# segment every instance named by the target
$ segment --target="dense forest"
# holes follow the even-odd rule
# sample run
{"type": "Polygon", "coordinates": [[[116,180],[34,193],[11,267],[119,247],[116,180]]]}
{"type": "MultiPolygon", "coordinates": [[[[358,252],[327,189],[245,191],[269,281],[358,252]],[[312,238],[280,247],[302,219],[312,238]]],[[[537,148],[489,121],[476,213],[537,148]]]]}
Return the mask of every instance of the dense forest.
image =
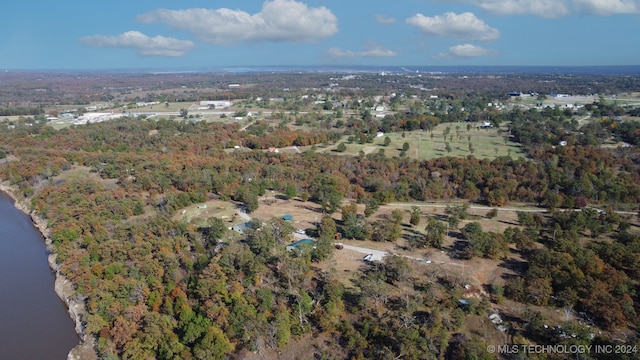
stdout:
{"type": "MultiPolygon", "coordinates": [[[[386,119],[357,118],[318,131],[292,131],[286,126],[261,130],[260,122],[242,133],[237,125],[177,120],[125,119],[55,130],[45,124],[8,126],[0,123],[1,152],[15,159],[0,165],[0,177],[13,185],[50,228],[52,244],[61,271],[76,286],[76,296],[86,301],[85,331],[96,339],[98,356],[105,359],[216,359],[279,350],[313,337],[313,349],[306,357],[320,359],[492,359],[499,355],[487,352],[488,341],[478,332],[462,332],[466,324],[486,318],[492,308],[510,300],[528,307],[521,319],[513,319],[508,340],[515,344],[612,344],[624,333],[623,343],[640,347],[637,335],[640,273],[640,241],[636,217],[617,214],[616,209],[637,213],[640,200],[640,154],[636,147],[602,148],[601,141],[614,137],[638,146],[638,123],[614,121],[617,109],[601,104],[594,120],[582,128],[561,110],[508,111],[491,117],[496,124],[506,123],[514,140],[525,146],[528,158],[499,157],[490,159],[444,157],[421,161],[377,153],[344,157],[307,150],[297,155],[262,151],[271,147],[310,146],[337,141],[341,135],[362,136],[380,131],[395,132],[429,128],[442,121],[465,120],[427,114],[419,107],[386,119]],[[403,212],[396,212],[386,219],[368,218],[381,205],[396,202],[454,201],[501,207],[517,201],[549,209],[544,215],[519,212],[517,224],[502,232],[484,231],[477,222],[469,222],[459,231],[467,243],[453,255],[462,259],[478,257],[507,262],[509,252],[515,250],[525,264],[504,285],[491,288],[489,297],[473,298],[461,307],[464,282],[458,277],[426,272],[404,257],[390,256],[379,262],[367,263],[346,283],[325,266],[332,257],[336,232],[347,238],[392,241],[401,237],[403,212]],[[254,212],[267,189],[320,204],[324,212],[315,230],[316,247],[293,252],[284,250],[295,228],[278,217],[252,226],[242,237],[232,236],[224,223],[213,217],[205,228],[171,219],[177,211],[210,198],[235,201],[254,212]],[[562,328],[550,327],[543,308],[560,308],[580,314],[582,320],[567,321],[562,328]],[[61,175],[81,168],[97,176],[74,178],[61,175]],[[355,203],[366,204],[365,215],[357,214],[355,203]],[[236,152],[236,144],[252,150],[236,152]]],[[[440,248],[446,221],[429,216],[423,237],[413,240],[412,248],[440,248]]],[[[452,227],[467,216],[465,207],[451,207],[446,220],[452,227]]],[[[410,224],[419,226],[421,213],[417,211],[410,224]]],[[[638,358],[633,354],[618,354],[617,359],[638,358]]],[[[583,353],[581,359],[600,358],[583,353]]],[[[547,353],[535,358],[557,358],[547,353]]]]}

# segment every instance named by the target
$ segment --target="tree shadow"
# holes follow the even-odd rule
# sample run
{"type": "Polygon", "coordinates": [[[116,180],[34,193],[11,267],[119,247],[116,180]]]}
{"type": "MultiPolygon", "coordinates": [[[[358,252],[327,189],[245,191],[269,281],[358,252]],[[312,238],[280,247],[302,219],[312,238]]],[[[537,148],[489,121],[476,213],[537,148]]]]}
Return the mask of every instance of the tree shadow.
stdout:
{"type": "Polygon", "coordinates": [[[452,251],[462,251],[469,247],[471,244],[471,243],[465,240],[455,240],[452,246],[452,251]]]}
{"type": "Polygon", "coordinates": [[[448,222],[448,215],[440,214],[434,214],[430,215],[432,216],[436,219],[440,221],[447,222],[448,222]]]}
{"type": "Polygon", "coordinates": [[[450,232],[449,230],[448,236],[456,241],[463,241],[467,242],[467,241],[463,236],[461,232],[451,230],[450,232]]]}
{"type": "Polygon", "coordinates": [[[319,234],[317,229],[315,228],[308,228],[303,230],[305,230],[305,235],[310,237],[315,238],[319,237],[319,234]]]}
{"type": "MultiPolygon", "coordinates": [[[[402,237],[406,242],[408,244],[419,244],[421,241],[423,237],[422,235],[410,234],[403,234],[402,237]]],[[[397,246],[403,250],[411,250],[416,247],[414,247],[410,246],[412,245],[406,246],[401,246],[395,245],[397,246]]]]}
{"type": "MultiPolygon", "coordinates": [[[[502,261],[498,266],[512,271],[516,273],[517,274],[524,274],[528,267],[528,262],[526,261],[519,260],[510,257],[502,261]]],[[[503,274],[503,278],[507,279],[506,278],[505,275],[509,275],[510,278],[512,274],[503,274]]]]}
{"type": "Polygon", "coordinates": [[[350,307],[360,307],[360,301],[361,297],[360,294],[350,291],[345,291],[342,296],[342,300],[344,301],[345,307],[349,308],[350,307]]]}
{"type": "Polygon", "coordinates": [[[498,220],[498,222],[509,225],[518,226],[520,226],[520,224],[508,221],[502,220],[498,220]]]}
{"type": "Polygon", "coordinates": [[[414,228],[409,226],[407,226],[406,232],[407,232],[412,235],[417,236],[422,236],[423,234],[414,228]]]}
{"type": "Polygon", "coordinates": [[[295,205],[295,207],[303,208],[304,209],[317,213],[323,213],[322,209],[321,208],[317,208],[306,205],[295,205]]]}
{"type": "Polygon", "coordinates": [[[468,249],[472,244],[466,240],[461,239],[455,241],[452,245],[449,253],[450,257],[456,259],[461,260],[465,260],[469,259],[468,249]]]}

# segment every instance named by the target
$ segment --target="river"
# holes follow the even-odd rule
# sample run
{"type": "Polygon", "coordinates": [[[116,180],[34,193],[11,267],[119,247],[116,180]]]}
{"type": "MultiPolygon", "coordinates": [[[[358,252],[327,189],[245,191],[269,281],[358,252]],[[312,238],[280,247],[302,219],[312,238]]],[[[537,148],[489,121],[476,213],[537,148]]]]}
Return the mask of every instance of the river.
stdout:
{"type": "Polygon", "coordinates": [[[74,329],[75,325],[68,314],[67,308],[54,291],[55,278],[48,265],[47,252],[43,237],[33,225],[30,218],[13,206],[13,199],[0,191],[0,359],[43,360],[64,360],[71,349],[81,341],[74,329]]]}

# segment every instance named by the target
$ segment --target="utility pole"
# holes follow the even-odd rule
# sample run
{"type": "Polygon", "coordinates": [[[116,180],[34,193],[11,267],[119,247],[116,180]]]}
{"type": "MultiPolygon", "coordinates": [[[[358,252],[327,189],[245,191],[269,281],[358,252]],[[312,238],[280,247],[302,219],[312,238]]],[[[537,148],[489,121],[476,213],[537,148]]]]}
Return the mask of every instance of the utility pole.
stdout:
{"type": "Polygon", "coordinates": [[[416,158],[419,162],[420,159],[419,154],[420,145],[421,135],[422,130],[420,130],[420,132],[418,134],[418,142],[416,148],[416,158]]]}

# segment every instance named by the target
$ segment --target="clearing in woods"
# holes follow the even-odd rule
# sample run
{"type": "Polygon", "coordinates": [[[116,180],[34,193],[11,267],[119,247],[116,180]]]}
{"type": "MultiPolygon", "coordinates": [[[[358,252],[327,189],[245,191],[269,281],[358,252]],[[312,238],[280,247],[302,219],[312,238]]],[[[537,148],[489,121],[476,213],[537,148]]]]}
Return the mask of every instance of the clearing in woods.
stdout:
{"type": "Polygon", "coordinates": [[[486,158],[491,159],[502,156],[509,156],[516,158],[525,156],[520,145],[509,140],[508,135],[495,128],[479,128],[479,123],[443,123],[438,125],[431,131],[418,130],[414,131],[388,133],[374,139],[373,143],[361,144],[348,142],[346,136],[333,145],[325,147],[318,146],[318,152],[330,152],[337,155],[346,155],[355,156],[361,152],[368,154],[384,151],[385,157],[401,156],[405,142],[410,146],[404,154],[408,158],[423,160],[447,156],[458,157],[466,157],[471,155],[477,158],[486,158]],[[346,146],[346,151],[338,152],[336,146],[343,142],[346,146]],[[383,145],[387,136],[390,140],[389,146],[383,145]]]}
{"type": "Polygon", "coordinates": [[[230,201],[210,200],[209,201],[191,205],[179,211],[173,216],[173,220],[180,221],[184,221],[188,223],[200,226],[206,226],[208,218],[217,217],[228,223],[231,226],[237,223],[244,222],[240,216],[236,215],[238,211],[238,205],[230,201]]]}
{"type": "MultiPolygon", "coordinates": [[[[469,218],[461,221],[457,229],[449,229],[449,233],[444,242],[442,250],[431,248],[410,249],[405,239],[407,235],[423,234],[427,216],[435,216],[441,219],[446,218],[445,207],[435,203],[433,207],[425,206],[421,207],[423,215],[420,224],[414,228],[409,225],[409,216],[410,206],[392,205],[384,205],[368,220],[376,220],[389,216],[394,209],[404,210],[403,227],[403,237],[393,242],[380,242],[344,239],[336,240],[345,244],[367,249],[380,250],[392,254],[408,257],[414,269],[419,273],[434,272],[452,275],[464,282],[484,289],[491,284],[504,284],[504,275],[514,272],[510,269],[500,265],[503,261],[478,258],[463,260],[452,257],[453,249],[456,241],[460,241],[460,230],[467,222],[479,222],[484,231],[503,232],[507,227],[519,226],[516,211],[501,210],[496,218],[488,219],[485,214],[491,209],[468,209],[469,218]],[[425,260],[432,260],[428,264],[425,260]],[[425,259],[421,261],[415,259],[425,259]]],[[[315,222],[320,221],[323,215],[318,204],[296,200],[285,200],[276,196],[263,197],[259,208],[251,216],[262,221],[285,215],[293,215],[292,223],[295,229],[304,229],[315,228],[315,222]]],[[[318,266],[327,271],[334,270],[346,284],[350,283],[349,274],[354,273],[364,264],[363,258],[366,254],[353,250],[344,249],[334,251],[334,258],[318,266]]],[[[513,248],[508,259],[511,264],[522,264],[522,260],[513,248]]],[[[341,214],[337,212],[331,215],[338,223],[341,218],[341,214]]],[[[361,215],[364,210],[363,204],[358,204],[358,211],[361,215]]]]}

